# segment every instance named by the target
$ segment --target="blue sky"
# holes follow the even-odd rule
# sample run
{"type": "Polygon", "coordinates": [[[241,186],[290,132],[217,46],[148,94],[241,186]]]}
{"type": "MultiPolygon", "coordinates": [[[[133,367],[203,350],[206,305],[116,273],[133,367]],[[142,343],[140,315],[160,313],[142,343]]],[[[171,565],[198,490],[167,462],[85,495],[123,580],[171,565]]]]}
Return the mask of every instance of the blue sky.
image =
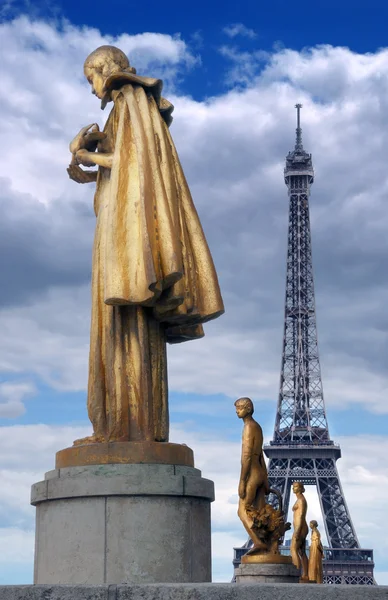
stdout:
{"type": "MultiPolygon", "coordinates": [[[[106,119],[82,77],[82,63],[88,53],[103,43],[114,43],[125,51],[140,74],[163,77],[166,96],[176,105],[171,129],[216,263],[226,307],[225,315],[207,326],[205,339],[169,349],[169,369],[172,440],[189,444],[204,475],[215,481],[217,499],[213,506],[213,579],[227,582],[231,577],[232,546],[245,542],[245,534],[236,514],[241,425],[234,415],[233,400],[244,394],[252,397],[267,440],[272,436],[278,387],[282,336],[288,202],[283,177],[284,158],[294,144],[295,102],[303,102],[302,123],[305,148],[312,153],[316,176],[310,197],[318,327],[324,390],[332,439],[342,444],[343,456],[338,465],[351,515],[363,547],[374,547],[378,583],[388,583],[387,540],[375,541],[386,512],[388,481],[386,458],[388,447],[388,312],[387,252],[388,50],[385,46],[388,8],[385,2],[285,2],[278,0],[261,9],[257,3],[179,2],[42,2],[5,2],[0,9],[0,33],[6,52],[0,68],[2,80],[0,133],[5,150],[0,165],[2,218],[0,227],[2,293],[0,307],[0,546],[9,550],[0,557],[0,583],[27,583],[32,581],[34,510],[29,505],[29,487],[53,467],[54,454],[90,428],[86,417],[85,396],[89,325],[89,284],[94,221],[91,190],[67,180],[68,143],[83,124],[106,119]]],[[[310,515],[321,521],[316,495],[309,490],[310,515]]]]}

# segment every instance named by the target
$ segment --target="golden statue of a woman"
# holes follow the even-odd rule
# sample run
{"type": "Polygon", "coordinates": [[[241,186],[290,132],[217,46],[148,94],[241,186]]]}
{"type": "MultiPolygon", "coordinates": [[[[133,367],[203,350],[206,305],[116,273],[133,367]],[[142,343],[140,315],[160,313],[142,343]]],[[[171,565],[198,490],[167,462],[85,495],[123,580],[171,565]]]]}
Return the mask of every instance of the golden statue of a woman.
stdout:
{"type": "Polygon", "coordinates": [[[323,583],[323,546],[322,546],[320,533],[318,529],[318,525],[317,521],[313,520],[310,523],[310,527],[312,531],[311,536],[310,548],[309,557],[309,566],[308,575],[310,581],[316,581],[316,583],[323,583]]]}
{"type": "Polygon", "coordinates": [[[307,508],[307,502],[304,496],[305,488],[301,482],[295,482],[293,485],[293,491],[298,498],[292,508],[294,516],[293,517],[293,526],[294,530],[291,542],[291,546],[290,550],[293,564],[299,569],[301,569],[301,581],[308,581],[308,573],[309,565],[306,553],[306,539],[308,532],[308,528],[306,520],[307,508]]]}
{"type": "Polygon", "coordinates": [[[113,106],[103,131],[96,124],[84,127],[69,145],[73,158],[68,170],[70,178],[79,183],[96,182],[94,208],[97,219],[93,255],[92,280],[92,312],[87,407],[94,431],[91,437],[78,440],[75,444],[129,441],[168,441],[169,429],[167,383],[166,342],[175,343],[203,337],[202,323],[220,316],[224,310],[215,268],[169,129],[173,106],[161,96],[162,84],[160,80],[138,76],[123,52],[113,46],[102,46],[90,54],[84,63],[84,72],[94,94],[102,100],[101,109],[112,100],[113,106]],[[89,167],[98,165],[98,171],[84,171],[79,165],[89,167]]]}

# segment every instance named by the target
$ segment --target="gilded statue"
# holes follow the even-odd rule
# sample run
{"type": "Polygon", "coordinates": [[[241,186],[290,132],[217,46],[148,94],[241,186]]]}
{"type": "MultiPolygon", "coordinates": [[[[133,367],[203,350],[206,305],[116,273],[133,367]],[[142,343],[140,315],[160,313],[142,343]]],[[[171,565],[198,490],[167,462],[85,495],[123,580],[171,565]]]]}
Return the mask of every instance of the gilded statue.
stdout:
{"type": "Polygon", "coordinates": [[[311,533],[311,537],[309,557],[309,563],[308,576],[310,581],[314,581],[318,584],[323,582],[323,546],[322,546],[320,533],[318,529],[318,525],[317,521],[313,520],[310,523],[311,533]]]}
{"type": "Polygon", "coordinates": [[[168,441],[169,432],[166,343],[177,343],[203,337],[203,323],[221,315],[224,310],[215,268],[169,128],[172,121],[173,105],[161,96],[162,80],[137,75],[123,51],[111,46],[101,46],[88,56],[84,65],[84,73],[103,109],[111,102],[113,106],[102,132],[96,123],[82,128],[70,145],[72,157],[68,172],[71,179],[80,184],[95,182],[94,208],[96,221],[92,266],[92,307],[87,406],[93,429],[93,436],[79,440],[75,444],[120,441],[168,441]],[[97,166],[98,170],[86,170],[81,167],[97,166]]]}
{"type": "Polygon", "coordinates": [[[292,489],[297,498],[297,499],[292,509],[293,511],[293,534],[291,542],[291,555],[293,564],[299,569],[301,569],[301,581],[308,581],[308,577],[309,565],[306,553],[306,539],[308,532],[308,528],[306,520],[307,508],[307,502],[304,496],[305,489],[302,483],[298,482],[294,482],[292,489]]]}
{"type": "Polygon", "coordinates": [[[279,555],[279,544],[285,533],[290,527],[290,523],[285,523],[282,505],[281,494],[276,490],[269,489],[268,476],[263,453],[263,434],[261,426],[253,419],[254,406],[250,398],[240,398],[235,403],[237,417],[243,419],[244,425],[242,439],[241,470],[238,492],[239,500],[238,515],[254,545],[246,554],[266,558],[262,555],[270,555],[274,561],[273,555],[279,555]],[[275,509],[272,505],[266,503],[266,497],[271,491],[279,498],[279,508],[275,509]]]}

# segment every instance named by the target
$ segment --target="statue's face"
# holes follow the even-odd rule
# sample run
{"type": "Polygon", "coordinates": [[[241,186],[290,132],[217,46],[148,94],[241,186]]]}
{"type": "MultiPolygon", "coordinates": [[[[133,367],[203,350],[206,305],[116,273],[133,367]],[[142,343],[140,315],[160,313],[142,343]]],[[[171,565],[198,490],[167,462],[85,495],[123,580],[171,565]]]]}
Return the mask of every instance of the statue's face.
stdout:
{"type": "Polygon", "coordinates": [[[293,486],[293,492],[296,494],[301,492],[301,487],[299,483],[294,483],[293,486]]]}
{"type": "Polygon", "coordinates": [[[246,403],[240,402],[242,403],[237,403],[235,407],[236,409],[236,413],[239,418],[243,418],[249,414],[251,414],[251,410],[247,403],[246,403]]]}
{"type": "Polygon", "coordinates": [[[104,91],[104,83],[105,79],[103,77],[101,73],[92,68],[87,67],[89,68],[85,68],[85,75],[89,83],[92,87],[92,93],[96,95],[100,99],[102,99],[104,94],[103,89],[104,91]]]}

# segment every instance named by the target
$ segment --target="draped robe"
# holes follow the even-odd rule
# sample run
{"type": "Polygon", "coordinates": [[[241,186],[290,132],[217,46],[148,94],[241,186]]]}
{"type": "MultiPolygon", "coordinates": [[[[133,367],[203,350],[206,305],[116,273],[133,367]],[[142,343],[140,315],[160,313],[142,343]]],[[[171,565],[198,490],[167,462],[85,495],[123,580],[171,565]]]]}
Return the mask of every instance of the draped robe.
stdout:
{"type": "Polygon", "coordinates": [[[115,103],[104,129],[106,138],[99,143],[98,152],[113,152],[112,169],[99,167],[94,204],[97,220],[94,244],[92,274],[92,310],[88,392],[88,414],[94,428],[94,435],[101,441],[168,441],[168,404],[166,342],[176,343],[204,336],[201,323],[220,316],[224,310],[215,268],[168,126],[171,121],[172,106],[160,96],[161,84],[159,80],[136,77],[122,73],[110,78],[105,85],[115,103]]]}
{"type": "Polygon", "coordinates": [[[322,546],[320,533],[315,527],[312,531],[311,538],[309,556],[309,569],[308,574],[309,580],[319,583],[323,583],[323,546],[322,546]]]}

